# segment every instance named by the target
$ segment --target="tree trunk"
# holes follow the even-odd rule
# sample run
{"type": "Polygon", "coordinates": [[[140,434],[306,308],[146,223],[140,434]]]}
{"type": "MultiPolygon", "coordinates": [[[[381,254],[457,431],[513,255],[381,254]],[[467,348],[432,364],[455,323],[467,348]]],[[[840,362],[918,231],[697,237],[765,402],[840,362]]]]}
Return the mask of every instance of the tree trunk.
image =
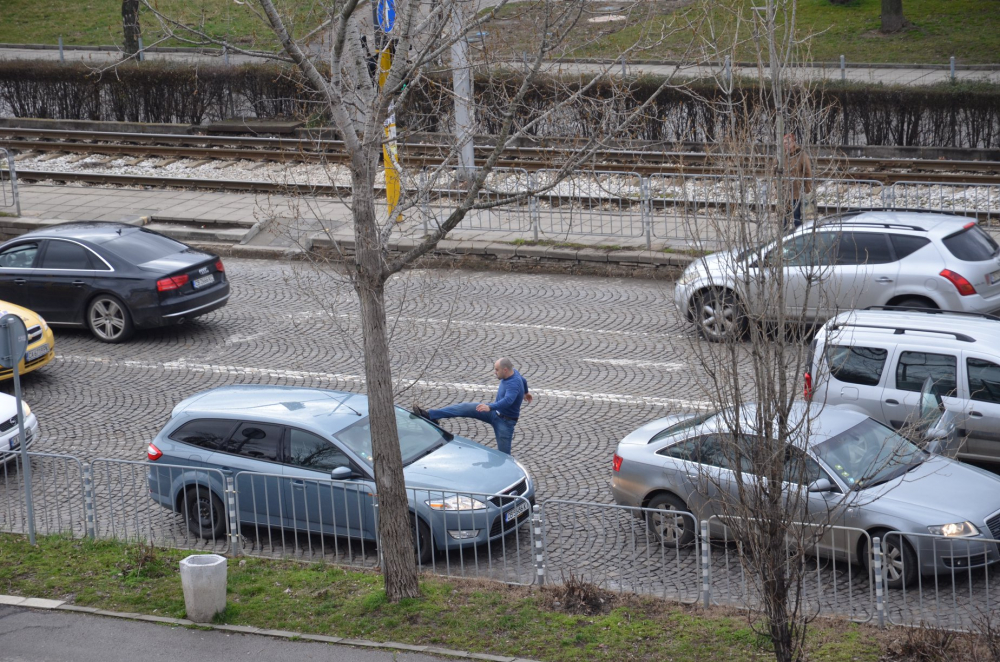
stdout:
{"type": "Polygon", "coordinates": [[[378,498],[378,532],[386,594],[389,601],[396,602],[404,598],[420,596],[407,494],[404,485],[403,467],[395,415],[384,296],[383,256],[380,245],[371,184],[365,189],[364,177],[355,177],[354,213],[356,244],[356,266],[355,285],[360,301],[366,378],[375,479],[378,498]]]}
{"type": "Polygon", "coordinates": [[[138,53],[139,49],[138,40],[141,34],[141,29],[139,19],[140,0],[122,0],[122,11],[124,42],[123,48],[126,56],[132,56],[138,53]]]}
{"type": "Polygon", "coordinates": [[[904,21],[902,4],[902,0],[881,0],[881,32],[886,33],[893,33],[902,30],[904,26],[904,21]]]}

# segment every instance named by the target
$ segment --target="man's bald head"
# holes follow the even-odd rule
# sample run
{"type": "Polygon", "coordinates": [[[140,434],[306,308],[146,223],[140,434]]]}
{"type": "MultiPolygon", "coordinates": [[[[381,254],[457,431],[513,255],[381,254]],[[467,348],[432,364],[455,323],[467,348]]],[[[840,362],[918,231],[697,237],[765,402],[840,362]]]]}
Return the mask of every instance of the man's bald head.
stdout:
{"type": "Polygon", "coordinates": [[[514,369],[513,364],[509,358],[503,357],[496,361],[494,365],[495,373],[498,379],[505,379],[513,375],[514,369]]]}

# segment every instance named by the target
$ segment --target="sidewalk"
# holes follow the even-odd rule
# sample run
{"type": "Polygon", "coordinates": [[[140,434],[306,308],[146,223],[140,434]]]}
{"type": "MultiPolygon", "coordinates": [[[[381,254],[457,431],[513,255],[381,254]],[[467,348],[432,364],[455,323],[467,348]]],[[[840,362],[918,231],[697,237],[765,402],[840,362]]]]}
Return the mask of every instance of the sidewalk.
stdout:
{"type": "MultiPolygon", "coordinates": [[[[228,244],[234,247],[230,255],[288,257],[310,248],[353,251],[354,237],[351,213],[345,202],[332,198],[300,198],[278,195],[171,190],[148,190],[31,184],[20,186],[21,218],[0,218],[0,233],[8,235],[20,234],[45,225],[74,220],[118,221],[141,225],[189,243],[204,245],[228,244]]],[[[459,227],[439,244],[437,256],[483,256],[503,260],[527,260],[674,268],[686,266],[693,258],[676,252],[690,247],[682,240],[653,237],[648,251],[644,235],[608,236],[581,234],[547,236],[541,233],[537,245],[531,232],[479,228],[516,225],[486,211],[467,219],[469,227],[459,227]]],[[[421,221],[403,223],[390,240],[391,249],[403,250],[419,241],[425,232],[421,221]]]]}
{"type": "MultiPolygon", "coordinates": [[[[848,63],[843,74],[847,81],[910,85],[927,85],[950,80],[951,74],[949,65],[880,65],[848,63]]],[[[628,74],[674,75],[684,78],[703,78],[722,75],[722,66],[691,65],[679,67],[668,63],[646,62],[631,62],[625,67],[628,74]]],[[[549,61],[543,65],[547,73],[564,73],[568,74],[593,73],[606,69],[614,76],[622,72],[621,64],[575,61],[549,61]]],[[[97,46],[80,48],[67,48],[63,51],[66,61],[82,61],[98,66],[105,66],[121,59],[121,52],[114,50],[96,50],[97,46]]],[[[160,60],[187,63],[224,63],[222,53],[178,52],[174,51],[151,51],[144,54],[148,61],[160,60]]],[[[840,80],[843,75],[838,65],[832,63],[827,66],[814,66],[790,68],[788,74],[796,80],[840,80]]],[[[0,59],[60,59],[59,50],[45,44],[43,48],[0,47],[0,59]]],[[[1000,65],[993,67],[978,66],[971,68],[958,64],[955,71],[956,81],[986,81],[996,84],[1000,83],[1000,65]]],[[[261,58],[231,54],[227,60],[233,65],[251,62],[263,62],[261,58]]],[[[735,66],[732,75],[756,78],[758,74],[757,68],[735,66]]]]}
{"type": "Polygon", "coordinates": [[[503,662],[533,662],[527,659],[474,653],[426,646],[414,646],[393,642],[384,643],[230,625],[196,624],[188,620],[105,611],[76,606],[59,601],[0,595],[0,661],[132,662],[136,660],[168,660],[172,662],[244,662],[248,660],[329,660],[337,662],[438,662],[458,659],[503,662]]]}

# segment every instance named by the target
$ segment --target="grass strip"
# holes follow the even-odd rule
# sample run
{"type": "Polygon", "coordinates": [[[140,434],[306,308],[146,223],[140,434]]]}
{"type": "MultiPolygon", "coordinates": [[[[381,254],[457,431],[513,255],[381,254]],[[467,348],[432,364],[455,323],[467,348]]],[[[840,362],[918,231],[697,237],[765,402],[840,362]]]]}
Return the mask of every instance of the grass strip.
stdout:
{"type": "MultiPolygon", "coordinates": [[[[439,646],[475,652],[528,657],[546,661],[679,660],[725,659],[731,662],[768,657],[768,641],[754,633],[744,612],[719,609],[706,610],[651,598],[615,594],[572,579],[561,587],[514,587],[487,581],[421,577],[421,598],[388,604],[379,573],[350,570],[328,564],[242,558],[229,560],[228,608],[215,618],[218,623],[343,637],[439,646]]],[[[34,548],[21,536],[0,533],[0,593],[65,600],[80,606],[179,618],[185,616],[178,564],[189,552],[110,541],[78,540],[60,536],[42,536],[34,548]]],[[[833,661],[879,660],[880,648],[875,629],[837,620],[817,620],[809,634],[809,659],[833,661]]]]}

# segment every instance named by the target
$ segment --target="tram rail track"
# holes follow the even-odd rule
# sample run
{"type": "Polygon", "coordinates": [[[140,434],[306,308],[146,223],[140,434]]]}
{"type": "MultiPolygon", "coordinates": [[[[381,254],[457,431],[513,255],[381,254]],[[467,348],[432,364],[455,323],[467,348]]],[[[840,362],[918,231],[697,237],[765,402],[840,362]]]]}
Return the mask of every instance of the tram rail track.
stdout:
{"type": "MultiPolygon", "coordinates": [[[[0,144],[24,157],[64,155],[96,155],[153,159],[229,162],[252,161],[285,164],[347,164],[348,156],[341,141],[282,137],[259,137],[93,131],[0,127],[0,144]]],[[[954,185],[969,184],[1000,184],[1000,163],[992,161],[852,157],[821,155],[814,158],[816,170],[837,170],[840,178],[873,180],[888,184],[913,180],[954,185]]],[[[647,149],[607,149],[597,152],[588,162],[588,170],[606,172],[633,172],[641,175],[662,174],[723,174],[726,170],[721,163],[737,157],[715,153],[658,151],[647,149]]],[[[24,180],[48,179],[121,185],[156,185],[155,180],[166,179],[151,176],[82,172],[78,170],[59,172],[32,168],[29,162],[17,170],[24,180]]],[[[565,157],[570,148],[557,146],[517,146],[509,149],[496,165],[502,168],[521,168],[531,171],[551,167],[565,157]]],[[[427,142],[400,143],[400,158],[409,166],[438,166],[448,153],[449,145],[427,142]]],[[[272,190],[267,182],[183,179],[189,186],[227,190],[272,190]]],[[[476,147],[477,159],[486,157],[491,147],[482,145],[476,147]]],[[[312,186],[310,190],[316,193],[323,186],[312,186]]]]}

